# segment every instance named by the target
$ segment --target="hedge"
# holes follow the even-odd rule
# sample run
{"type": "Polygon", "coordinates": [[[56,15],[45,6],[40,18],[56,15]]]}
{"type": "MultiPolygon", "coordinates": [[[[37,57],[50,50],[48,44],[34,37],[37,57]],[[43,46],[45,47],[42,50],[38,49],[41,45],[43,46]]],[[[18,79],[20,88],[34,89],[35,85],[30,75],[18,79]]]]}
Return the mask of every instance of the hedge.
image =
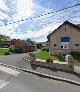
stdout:
{"type": "Polygon", "coordinates": [[[23,52],[23,48],[19,47],[15,47],[14,50],[15,53],[22,53],[23,52]]]}
{"type": "Polygon", "coordinates": [[[42,48],[42,52],[43,51],[49,52],[49,48],[42,48]]]}
{"type": "Polygon", "coordinates": [[[73,57],[74,59],[80,61],[80,52],[78,51],[71,51],[70,53],[73,57]]]}

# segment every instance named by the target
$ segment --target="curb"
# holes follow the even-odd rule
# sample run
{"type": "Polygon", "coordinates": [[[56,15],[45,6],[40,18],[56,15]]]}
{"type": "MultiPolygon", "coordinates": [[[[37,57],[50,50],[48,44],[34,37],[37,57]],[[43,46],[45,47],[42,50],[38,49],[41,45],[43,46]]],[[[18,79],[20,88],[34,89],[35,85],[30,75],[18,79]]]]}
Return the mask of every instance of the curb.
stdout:
{"type": "Polygon", "coordinates": [[[22,71],[25,72],[31,73],[37,75],[41,77],[52,79],[65,82],[76,85],[80,86],[80,82],[75,81],[70,79],[58,77],[57,76],[53,76],[51,75],[38,72],[30,70],[17,67],[9,65],[2,63],[0,63],[0,65],[2,65],[8,67],[14,68],[22,71]]]}

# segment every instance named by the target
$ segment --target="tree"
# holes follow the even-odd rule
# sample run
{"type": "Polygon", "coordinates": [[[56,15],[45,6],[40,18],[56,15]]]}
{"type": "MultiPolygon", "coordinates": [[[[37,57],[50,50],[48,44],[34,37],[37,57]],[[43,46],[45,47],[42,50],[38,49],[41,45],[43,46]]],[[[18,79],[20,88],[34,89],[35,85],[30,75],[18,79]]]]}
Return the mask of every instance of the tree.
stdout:
{"type": "Polygon", "coordinates": [[[5,44],[5,40],[6,42],[7,38],[11,38],[10,37],[0,34],[0,44],[4,46],[5,44]]]}

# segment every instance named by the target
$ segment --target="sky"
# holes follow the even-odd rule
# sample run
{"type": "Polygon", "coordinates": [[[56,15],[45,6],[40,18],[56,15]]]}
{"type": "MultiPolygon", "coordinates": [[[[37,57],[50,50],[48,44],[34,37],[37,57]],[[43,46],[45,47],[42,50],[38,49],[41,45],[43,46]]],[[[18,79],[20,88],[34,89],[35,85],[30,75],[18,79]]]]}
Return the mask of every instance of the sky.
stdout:
{"type": "Polygon", "coordinates": [[[62,9],[69,6],[80,3],[80,0],[0,0],[0,26],[1,24],[0,29],[0,34],[1,34],[5,35],[10,36],[11,39],[15,38],[18,39],[23,39],[25,40],[29,38],[30,39],[37,42],[43,42],[47,41],[47,36],[52,32],[60,25],[65,21],[67,20],[75,24],[80,24],[80,6],[72,7],[74,8],[69,9],[59,12],[51,14],[36,18],[33,19],[28,19],[30,18],[43,14],[50,12],[56,11],[57,10],[62,9]],[[26,21],[20,21],[23,20],[24,20],[26,21]],[[25,20],[27,18],[28,20],[25,20]],[[16,22],[19,21],[21,22],[16,22]],[[16,23],[13,23],[14,22],[16,23]],[[13,24],[10,24],[11,23],[13,24]]]}

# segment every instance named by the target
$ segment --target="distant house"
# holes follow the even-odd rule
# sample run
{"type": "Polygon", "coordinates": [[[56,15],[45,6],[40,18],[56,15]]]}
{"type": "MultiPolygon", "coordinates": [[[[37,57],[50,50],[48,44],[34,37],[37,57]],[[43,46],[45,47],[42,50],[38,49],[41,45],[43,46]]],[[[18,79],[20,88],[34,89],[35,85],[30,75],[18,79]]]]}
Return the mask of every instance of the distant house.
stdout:
{"type": "Polygon", "coordinates": [[[48,47],[47,44],[47,42],[37,42],[37,44],[36,44],[38,49],[45,48],[43,47],[48,47]]]}
{"type": "Polygon", "coordinates": [[[9,39],[11,38],[5,40],[5,44],[8,46],[13,46],[17,40],[15,39],[9,39]]]}
{"type": "Polygon", "coordinates": [[[9,39],[5,40],[5,45],[9,47],[10,46],[13,44],[11,40],[12,39],[9,39]]]}
{"type": "Polygon", "coordinates": [[[42,44],[40,43],[36,43],[37,49],[41,49],[42,48],[42,44]]]}
{"type": "Polygon", "coordinates": [[[56,54],[66,54],[70,52],[71,51],[80,51],[80,26],[79,28],[80,25],[76,25],[71,23],[67,21],[66,21],[51,33],[47,36],[49,42],[50,54],[53,54],[51,55],[56,54]]]}
{"type": "Polygon", "coordinates": [[[30,41],[26,41],[18,39],[17,39],[14,45],[14,47],[21,47],[23,50],[23,52],[33,52],[34,50],[34,45],[29,42],[30,41]]]}
{"type": "Polygon", "coordinates": [[[36,51],[37,50],[37,46],[35,41],[32,41],[32,42],[34,46],[34,50],[36,51]]]}

